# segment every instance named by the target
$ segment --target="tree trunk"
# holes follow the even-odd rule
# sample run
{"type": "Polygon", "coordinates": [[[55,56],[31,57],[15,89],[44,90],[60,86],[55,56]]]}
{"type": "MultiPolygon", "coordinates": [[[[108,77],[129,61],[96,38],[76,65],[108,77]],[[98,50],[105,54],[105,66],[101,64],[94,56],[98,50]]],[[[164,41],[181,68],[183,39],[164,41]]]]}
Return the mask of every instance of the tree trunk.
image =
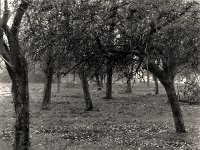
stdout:
{"type": "Polygon", "coordinates": [[[132,92],[131,79],[132,78],[127,77],[127,86],[126,93],[127,93],[131,94],[132,92]]]}
{"type": "Polygon", "coordinates": [[[58,71],[56,77],[57,75],[56,79],[57,77],[57,93],[61,93],[60,92],[61,87],[60,89],[61,86],[61,75],[58,71]]]}
{"type": "Polygon", "coordinates": [[[73,88],[75,86],[76,74],[75,70],[73,73],[73,88]]]}
{"type": "Polygon", "coordinates": [[[85,74],[84,68],[80,68],[79,75],[81,82],[84,95],[86,106],[86,110],[89,111],[93,110],[93,106],[92,101],[89,90],[89,86],[88,81],[85,74]]]}
{"type": "Polygon", "coordinates": [[[54,62],[53,58],[50,57],[48,61],[47,66],[45,73],[45,80],[44,91],[43,98],[42,109],[48,109],[49,107],[49,105],[51,101],[51,92],[52,84],[54,69],[54,62]]]}
{"type": "Polygon", "coordinates": [[[111,63],[110,59],[109,61],[108,59],[107,70],[107,75],[106,90],[106,94],[105,99],[112,99],[112,79],[113,69],[111,63]]]}
{"type": "Polygon", "coordinates": [[[147,70],[147,88],[151,87],[150,86],[150,78],[149,80],[150,77],[149,70],[147,70]]]}
{"type": "Polygon", "coordinates": [[[178,102],[178,98],[175,91],[174,84],[173,80],[170,80],[170,82],[165,82],[167,83],[163,84],[167,93],[168,99],[171,106],[173,116],[176,130],[176,132],[180,133],[184,133],[186,132],[183,119],[180,107],[178,102]]]}
{"type": "Polygon", "coordinates": [[[13,71],[12,68],[11,69],[9,65],[6,65],[9,75],[12,81],[12,84],[11,91],[13,99],[16,117],[15,126],[15,137],[14,150],[28,150],[29,148],[29,103],[29,98],[28,81],[28,77],[27,64],[25,59],[22,55],[21,58],[20,64],[18,64],[18,71],[13,71]]]}
{"type": "Polygon", "coordinates": [[[30,5],[30,2],[26,1],[21,1],[21,3],[17,9],[16,8],[16,13],[13,17],[13,23],[11,29],[7,26],[7,22],[9,19],[10,14],[9,13],[8,5],[8,1],[4,1],[4,12],[2,16],[0,23],[1,28],[0,31],[0,54],[7,60],[6,65],[9,75],[12,81],[12,94],[14,105],[15,112],[16,116],[15,127],[15,133],[14,150],[28,150],[29,148],[29,101],[28,78],[28,74],[27,63],[24,55],[19,45],[19,41],[18,36],[19,34],[20,24],[24,14],[27,10],[29,5],[30,5]],[[7,42],[4,43],[3,40],[4,40],[3,36],[4,32],[7,38],[7,42]]]}
{"type": "Polygon", "coordinates": [[[102,85],[101,84],[100,77],[96,72],[95,74],[96,82],[97,86],[97,90],[100,91],[102,90],[102,85]]]}
{"type": "Polygon", "coordinates": [[[104,87],[104,83],[106,82],[104,82],[105,76],[104,75],[100,75],[100,82],[102,89],[104,87]]]}
{"type": "Polygon", "coordinates": [[[168,98],[168,100],[170,104],[173,116],[176,132],[180,133],[184,133],[186,132],[183,119],[182,112],[181,114],[181,109],[178,102],[178,98],[175,91],[174,83],[174,79],[175,75],[174,72],[177,72],[174,70],[172,70],[176,68],[172,68],[168,69],[168,72],[166,71],[161,70],[158,65],[151,63],[149,65],[149,70],[152,73],[157,77],[164,87],[166,91],[168,98]]]}
{"type": "Polygon", "coordinates": [[[158,95],[159,93],[159,89],[158,80],[156,76],[154,75],[153,75],[155,86],[155,90],[154,88],[155,92],[155,95],[158,95]]]}

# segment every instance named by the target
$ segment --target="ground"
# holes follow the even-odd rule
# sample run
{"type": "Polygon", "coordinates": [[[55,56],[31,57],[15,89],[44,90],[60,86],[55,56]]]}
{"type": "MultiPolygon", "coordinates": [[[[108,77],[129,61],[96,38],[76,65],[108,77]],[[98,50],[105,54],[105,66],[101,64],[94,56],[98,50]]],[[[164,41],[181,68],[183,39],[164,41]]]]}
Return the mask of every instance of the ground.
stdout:
{"type": "MultiPolygon", "coordinates": [[[[91,93],[94,105],[94,111],[88,112],[84,110],[84,102],[82,90],[78,85],[74,87],[63,83],[61,93],[56,93],[56,85],[54,85],[52,95],[52,102],[49,110],[41,110],[41,103],[43,84],[30,84],[30,134],[31,146],[30,150],[115,150],[175,150],[173,149],[182,150],[196,150],[200,149],[200,106],[181,104],[181,106],[187,131],[185,134],[177,134],[175,131],[171,111],[164,91],[162,87],[160,96],[153,95],[153,84],[149,90],[142,84],[133,85],[133,94],[123,94],[124,85],[115,85],[113,94],[114,98],[110,100],[102,99],[105,94],[105,91],[97,92],[95,86],[91,86],[91,93]]],[[[1,93],[0,100],[0,150],[11,150],[13,141],[15,115],[13,111],[13,105],[10,93],[10,84],[1,84],[0,89],[1,93]]]]}

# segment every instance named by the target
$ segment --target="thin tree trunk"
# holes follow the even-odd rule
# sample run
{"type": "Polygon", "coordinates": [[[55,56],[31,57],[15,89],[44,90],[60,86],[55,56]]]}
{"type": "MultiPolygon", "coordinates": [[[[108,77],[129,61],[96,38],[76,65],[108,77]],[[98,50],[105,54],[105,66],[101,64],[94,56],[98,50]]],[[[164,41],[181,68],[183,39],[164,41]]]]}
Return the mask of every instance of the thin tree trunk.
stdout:
{"type": "Polygon", "coordinates": [[[46,77],[45,78],[44,92],[43,97],[42,109],[48,109],[49,107],[49,105],[51,101],[51,94],[52,84],[54,69],[54,60],[50,57],[48,62],[47,65],[46,71],[45,74],[46,77]]]}
{"type": "Polygon", "coordinates": [[[174,84],[173,80],[171,80],[171,81],[164,84],[163,84],[167,93],[168,99],[171,106],[173,116],[176,130],[176,132],[180,133],[184,133],[186,132],[183,119],[179,103],[178,102],[178,98],[175,91],[174,84]]]}
{"type": "Polygon", "coordinates": [[[150,86],[150,80],[149,77],[150,79],[149,75],[150,77],[149,70],[147,70],[147,88],[151,87],[150,86]]]}
{"type": "Polygon", "coordinates": [[[155,95],[158,95],[159,93],[159,89],[158,80],[156,76],[154,75],[153,75],[155,86],[155,90],[154,88],[155,92],[155,95]]]}
{"type": "Polygon", "coordinates": [[[106,90],[106,94],[105,99],[112,99],[112,79],[113,69],[111,63],[110,59],[109,61],[108,59],[107,70],[107,75],[106,90]]]}
{"type": "Polygon", "coordinates": [[[131,79],[132,78],[127,77],[127,86],[126,93],[127,93],[131,94],[132,92],[131,79]]]}
{"type": "Polygon", "coordinates": [[[57,77],[57,93],[60,93],[61,89],[61,75],[58,71],[56,77],[57,75],[56,79],[57,77]]]}
{"type": "Polygon", "coordinates": [[[102,85],[100,80],[100,76],[96,73],[95,74],[96,82],[97,86],[97,90],[100,91],[102,90],[102,85]]]}
{"type": "Polygon", "coordinates": [[[74,70],[73,75],[73,86],[74,88],[76,77],[76,72],[74,70]]]}
{"type": "Polygon", "coordinates": [[[81,82],[84,95],[86,106],[86,110],[89,111],[93,110],[93,106],[92,101],[89,90],[89,86],[88,81],[86,77],[86,75],[84,69],[85,68],[80,68],[79,75],[81,82]]]}
{"type": "Polygon", "coordinates": [[[105,82],[105,76],[104,75],[100,75],[101,88],[102,87],[103,89],[105,82]]]}

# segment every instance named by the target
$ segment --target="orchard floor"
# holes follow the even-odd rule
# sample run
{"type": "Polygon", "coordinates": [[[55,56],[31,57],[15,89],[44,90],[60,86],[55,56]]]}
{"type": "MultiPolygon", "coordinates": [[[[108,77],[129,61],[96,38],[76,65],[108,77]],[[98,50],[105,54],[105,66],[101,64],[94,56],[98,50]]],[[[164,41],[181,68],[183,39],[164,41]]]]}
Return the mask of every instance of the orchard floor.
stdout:
{"type": "MultiPolygon", "coordinates": [[[[161,88],[161,94],[158,96],[153,95],[153,84],[150,89],[146,89],[146,85],[134,85],[133,90],[134,90],[133,94],[123,94],[123,90],[124,86],[115,85],[113,92],[114,98],[110,100],[101,99],[105,95],[105,91],[99,92],[95,91],[96,87],[91,87],[91,93],[94,105],[94,110],[89,112],[84,110],[84,99],[80,86],[70,87],[63,84],[61,93],[57,94],[56,92],[56,85],[54,85],[52,95],[52,102],[50,106],[50,110],[41,110],[41,103],[43,84],[30,84],[30,135],[31,145],[30,150],[115,150],[191,150],[200,150],[200,106],[192,106],[180,103],[182,110],[187,131],[185,134],[179,134],[175,133],[171,111],[163,88],[161,88]]],[[[10,84],[0,84],[0,150],[12,150],[13,137],[14,133],[14,125],[15,117],[13,109],[13,105],[10,94],[10,84]]]]}

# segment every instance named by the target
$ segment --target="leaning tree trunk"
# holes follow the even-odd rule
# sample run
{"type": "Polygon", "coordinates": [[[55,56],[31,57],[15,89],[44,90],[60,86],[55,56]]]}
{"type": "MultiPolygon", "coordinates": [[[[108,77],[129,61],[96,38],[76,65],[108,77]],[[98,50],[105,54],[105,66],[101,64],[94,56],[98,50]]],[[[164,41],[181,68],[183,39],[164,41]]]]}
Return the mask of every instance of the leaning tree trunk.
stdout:
{"type": "Polygon", "coordinates": [[[108,60],[107,67],[107,75],[106,90],[106,94],[105,99],[112,99],[112,78],[113,70],[111,62],[111,60],[108,60]]]}
{"type": "Polygon", "coordinates": [[[51,101],[51,95],[52,83],[54,71],[54,62],[53,58],[49,57],[49,59],[47,63],[47,67],[45,73],[45,78],[44,91],[43,98],[42,109],[48,109],[49,107],[49,105],[51,101]]]}
{"type": "Polygon", "coordinates": [[[178,97],[177,97],[174,85],[174,79],[175,75],[173,73],[174,70],[170,68],[170,69],[168,70],[172,72],[165,72],[158,67],[158,65],[150,64],[149,63],[149,68],[151,72],[152,73],[157,77],[164,87],[166,91],[168,98],[168,100],[170,104],[173,116],[176,132],[180,133],[184,133],[186,132],[184,124],[183,117],[182,115],[180,106],[178,102],[178,97]]]}
{"type": "Polygon", "coordinates": [[[158,95],[159,93],[159,89],[158,80],[156,76],[154,75],[153,75],[155,86],[155,90],[154,88],[155,92],[155,95],[158,95]]]}
{"type": "Polygon", "coordinates": [[[84,95],[86,106],[86,110],[89,111],[93,110],[93,106],[92,101],[89,90],[89,86],[88,81],[86,77],[86,75],[84,69],[85,68],[80,68],[79,75],[81,82],[84,95]]]}
{"type": "Polygon", "coordinates": [[[131,79],[130,77],[127,77],[127,84],[126,93],[127,93],[131,94],[132,92],[131,79]]]}
{"type": "Polygon", "coordinates": [[[164,84],[165,89],[167,93],[168,99],[171,106],[173,116],[176,130],[178,133],[182,133],[186,132],[183,119],[179,103],[178,102],[178,98],[176,94],[173,80],[171,81],[166,84],[164,84]]]}

